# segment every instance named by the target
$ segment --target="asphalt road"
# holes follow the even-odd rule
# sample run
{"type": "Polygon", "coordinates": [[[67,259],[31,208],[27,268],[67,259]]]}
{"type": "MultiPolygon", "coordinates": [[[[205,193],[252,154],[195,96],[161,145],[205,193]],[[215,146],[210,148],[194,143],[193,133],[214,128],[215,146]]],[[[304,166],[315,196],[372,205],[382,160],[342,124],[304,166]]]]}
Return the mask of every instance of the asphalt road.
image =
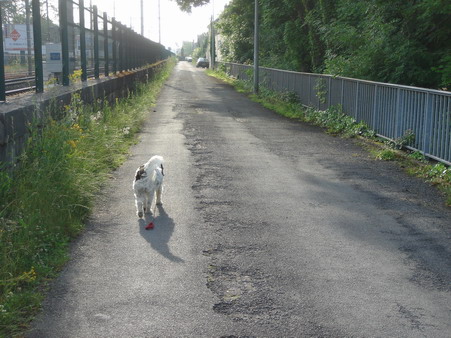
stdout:
{"type": "Polygon", "coordinates": [[[73,246],[71,261],[53,284],[42,313],[34,322],[29,337],[451,337],[451,214],[433,188],[400,172],[394,163],[373,161],[354,141],[331,137],[317,128],[279,117],[185,62],[180,62],[163,89],[156,107],[151,108],[138,145],[127,162],[116,171],[97,204],[86,231],[73,246]],[[155,210],[154,218],[139,220],[135,215],[132,181],[136,168],[154,154],[163,155],[166,161],[163,206],[155,210]],[[150,220],[155,222],[155,230],[143,229],[150,220]]]}

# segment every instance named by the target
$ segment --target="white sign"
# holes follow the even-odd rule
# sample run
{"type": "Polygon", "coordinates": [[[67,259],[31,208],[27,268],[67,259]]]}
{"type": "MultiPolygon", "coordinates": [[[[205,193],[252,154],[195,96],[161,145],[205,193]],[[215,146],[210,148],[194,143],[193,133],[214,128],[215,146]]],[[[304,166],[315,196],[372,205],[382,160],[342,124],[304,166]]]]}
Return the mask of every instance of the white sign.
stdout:
{"type": "MultiPolygon", "coordinates": [[[[4,26],[5,38],[4,40],[5,44],[5,51],[25,51],[28,49],[27,38],[27,30],[25,24],[8,24],[4,26]]],[[[30,40],[30,46],[33,50],[33,28],[30,24],[30,30],[28,39],[30,40]]]]}

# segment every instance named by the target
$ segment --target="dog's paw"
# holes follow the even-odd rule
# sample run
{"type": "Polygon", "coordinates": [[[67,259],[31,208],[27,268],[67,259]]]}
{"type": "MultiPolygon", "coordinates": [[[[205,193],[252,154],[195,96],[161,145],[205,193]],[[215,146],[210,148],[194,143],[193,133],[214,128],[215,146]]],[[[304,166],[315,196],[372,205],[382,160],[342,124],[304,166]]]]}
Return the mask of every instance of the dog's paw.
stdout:
{"type": "Polygon", "coordinates": [[[160,201],[159,201],[155,203],[157,204],[156,205],[160,206],[164,204],[160,201]]]}
{"type": "Polygon", "coordinates": [[[137,214],[138,217],[141,218],[143,217],[143,212],[139,211],[137,214]]]}

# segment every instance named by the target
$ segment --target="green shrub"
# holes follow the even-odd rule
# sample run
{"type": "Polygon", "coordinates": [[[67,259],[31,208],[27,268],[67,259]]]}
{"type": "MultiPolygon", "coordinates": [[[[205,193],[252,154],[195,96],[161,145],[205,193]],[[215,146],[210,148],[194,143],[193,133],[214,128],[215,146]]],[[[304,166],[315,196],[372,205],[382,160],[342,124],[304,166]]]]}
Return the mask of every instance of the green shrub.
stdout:
{"type": "Polygon", "coordinates": [[[384,149],[380,151],[379,151],[376,156],[377,159],[387,161],[392,161],[396,159],[396,152],[391,149],[384,149]]]}

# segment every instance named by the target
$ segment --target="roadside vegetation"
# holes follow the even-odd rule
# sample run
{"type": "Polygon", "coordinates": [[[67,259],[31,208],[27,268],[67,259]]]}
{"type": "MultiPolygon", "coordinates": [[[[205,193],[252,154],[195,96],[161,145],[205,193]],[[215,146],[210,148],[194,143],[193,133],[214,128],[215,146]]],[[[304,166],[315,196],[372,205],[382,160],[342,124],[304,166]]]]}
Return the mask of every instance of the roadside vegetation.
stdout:
{"type": "MultiPolygon", "coordinates": [[[[260,0],[260,64],[265,67],[312,73],[318,73],[391,83],[438,89],[450,88],[451,82],[451,27],[449,23],[451,15],[451,2],[440,0],[419,0],[415,1],[395,0],[390,1],[356,0],[286,0],[282,1],[260,0]]],[[[222,61],[241,63],[252,63],[253,57],[254,11],[254,1],[242,0],[231,0],[215,24],[215,28],[221,36],[220,52],[222,61]]],[[[182,2],[195,3],[197,0],[178,0],[182,2]]]]}
{"type": "Polygon", "coordinates": [[[93,105],[85,105],[76,94],[69,105],[62,108],[65,118],[56,120],[49,116],[41,128],[34,124],[30,126],[30,135],[26,149],[13,168],[2,165],[0,173],[0,337],[10,337],[20,335],[39,310],[49,281],[56,276],[67,260],[69,243],[84,229],[84,223],[89,216],[93,201],[109,177],[109,173],[126,159],[130,146],[136,142],[135,135],[156,99],[161,87],[173,68],[175,60],[171,58],[150,83],[141,86],[127,98],[118,100],[112,106],[101,100],[93,105]]]}
{"type": "Polygon", "coordinates": [[[253,93],[253,83],[239,80],[229,76],[221,70],[211,71],[210,69],[207,73],[233,86],[238,91],[247,95],[253,100],[283,116],[320,126],[328,133],[337,136],[351,138],[358,138],[375,160],[394,161],[410,175],[419,177],[438,188],[444,196],[446,205],[451,207],[451,168],[441,163],[430,161],[419,151],[411,151],[406,148],[415,136],[408,130],[401,138],[394,140],[388,140],[377,137],[376,132],[370,129],[365,123],[357,121],[353,118],[343,113],[340,106],[331,107],[326,112],[303,106],[294,93],[277,93],[261,87],[257,95],[253,93]]]}
{"type": "MultiPolygon", "coordinates": [[[[359,0],[285,0],[281,1],[269,0],[259,0],[260,52],[260,65],[264,67],[312,73],[326,74],[391,83],[438,89],[451,88],[451,24],[451,2],[442,0],[395,0],[389,1],[359,0]]],[[[231,0],[214,24],[215,32],[221,37],[218,46],[222,61],[246,64],[251,64],[253,59],[254,11],[254,1],[244,0],[231,0]]],[[[175,0],[182,10],[191,11],[191,8],[214,2],[210,0],[175,0]]],[[[197,43],[199,56],[204,57],[207,53],[205,36],[199,36],[197,43]]],[[[193,43],[188,42],[184,47],[186,53],[191,53],[193,43]]]]}

